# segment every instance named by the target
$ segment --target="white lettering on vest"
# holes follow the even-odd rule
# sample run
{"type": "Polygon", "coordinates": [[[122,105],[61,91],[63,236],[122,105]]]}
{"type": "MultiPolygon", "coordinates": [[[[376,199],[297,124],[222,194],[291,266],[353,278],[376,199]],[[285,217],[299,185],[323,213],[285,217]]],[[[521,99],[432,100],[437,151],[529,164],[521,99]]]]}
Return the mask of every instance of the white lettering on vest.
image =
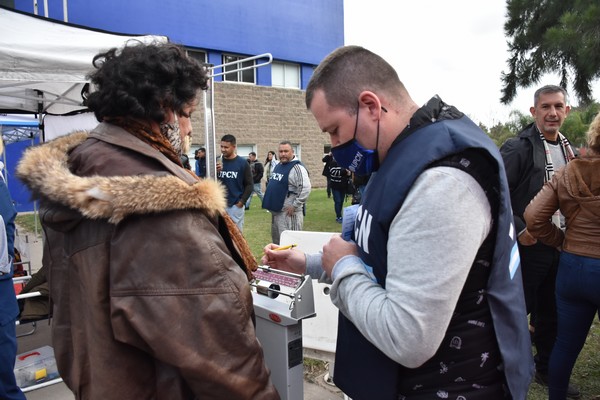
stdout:
{"type": "Polygon", "coordinates": [[[355,236],[357,245],[362,248],[365,253],[369,254],[369,245],[368,245],[371,227],[373,216],[369,214],[367,210],[363,210],[362,205],[357,210],[357,223],[355,227],[355,236]]]}
{"type": "Polygon", "coordinates": [[[237,171],[220,171],[219,174],[219,178],[237,179],[238,173],[237,171]]]}
{"type": "Polygon", "coordinates": [[[284,174],[278,173],[273,173],[271,177],[271,179],[279,181],[282,181],[284,174]]]}

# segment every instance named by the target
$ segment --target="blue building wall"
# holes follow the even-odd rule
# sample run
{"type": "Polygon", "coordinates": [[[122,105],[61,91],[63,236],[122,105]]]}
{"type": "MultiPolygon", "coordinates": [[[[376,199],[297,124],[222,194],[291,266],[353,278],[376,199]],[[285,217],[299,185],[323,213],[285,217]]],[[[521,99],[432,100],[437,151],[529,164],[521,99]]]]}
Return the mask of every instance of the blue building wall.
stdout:
{"type": "MultiPolygon", "coordinates": [[[[208,51],[219,56],[211,59],[210,63],[221,64],[220,55],[222,52],[251,56],[270,52],[276,61],[299,63],[303,66],[302,89],[310,78],[312,68],[336,47],[343,45],[343,0],[161,0],[157,1],[139,0],[106,0],[100,1],[68,0],[68,22],[103,30],[128,34],[155,34],[168,36],[172,42],[208,51]]],[[[63,0],[48,0],[48,13],[50,18],[63,20],[63,0]]],[[[33,1],[16,3],[16,9],[33,13],[33,1]]],[[[258,84],[270,85],[270,77],[260,76],[260,69],[258,84]]],[[[38,1],[38,15],[44,15],[43,2],[38,1]]]]}

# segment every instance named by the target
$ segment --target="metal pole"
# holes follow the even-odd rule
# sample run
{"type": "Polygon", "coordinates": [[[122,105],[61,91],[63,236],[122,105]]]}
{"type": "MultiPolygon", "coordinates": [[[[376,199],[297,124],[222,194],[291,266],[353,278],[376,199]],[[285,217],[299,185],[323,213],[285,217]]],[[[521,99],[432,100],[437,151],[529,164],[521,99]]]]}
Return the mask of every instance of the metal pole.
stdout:
{"type": "Polygon", "coordinates": [[[209,88],[204,93],[205,138],[207,178],[217,179],[216,162],[217,151],[215,134],[214,99],[214,78],[218,76],[249,69],[255,69],[270,64],[273,58],[269,52],[261,55],[254,56],[228,63],[209,67],[211,73],[210,77],[209,88]],[[230,70],[225,72],[223,67],[238,64],[241,66],[243,62],[253,60],[267,57],[267,61],[250,66],[238,68],[234,70],[230,70]],[[223,72],[215,73],[215,70],[221,68],[223,72]]]}
{"type": "Polygon", "coordinates": [[[68,22],[68,0],[63,0],[63,8],[64,22],[68,22]]]}
{"type": "Polygon", "coordinates": [[[217,180],[216,161],[216,144],[214,120],[214,78],[210,77],[209,88],[204,93],[204,105],[205,127],[205,143],[206,153],[205,157],[206,165],[206,176],[211,179],[217,180]]]}
{"type": "Polygon", "coordinates": [[[47,19],[49,17],[48,8],[48,0],[44,0],[44,15],[47,19]]]}
{"type": "MultiPolygon", "coordinates": [[[[35,238],[37,242],[38,234],[38,217],[37,200],[34,200],[34,224],[35,238]]],[[[35,136],[33,135],[32,134],[31,141],[31,146],[33,147],[35,144],[35,139],[34,141],[35,136]]]]}
{"type": "MultiPolygon", "coordinates": [[[[8,189],[8,181],[6,161],[6,143],[3,143],[3,149],[2,153],[3,159],[3,166],[1,171],[0,172],[1,173],[5,183],[8,189]]],[[[0,136],[2,133],[2,125],[0,125],[0,136]]],[[[3,136],[2,139],[3,141],[3,136]]]]}

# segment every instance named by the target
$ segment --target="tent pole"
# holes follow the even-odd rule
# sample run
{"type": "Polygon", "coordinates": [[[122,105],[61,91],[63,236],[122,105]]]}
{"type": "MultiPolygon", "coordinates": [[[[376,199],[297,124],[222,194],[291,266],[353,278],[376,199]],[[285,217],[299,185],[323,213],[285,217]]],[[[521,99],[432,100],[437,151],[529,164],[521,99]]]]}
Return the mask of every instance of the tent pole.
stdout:
{"type": "Polygon", "coordinates": [[[49,17],[48,8],[48,0],[44,0],[44,15],[47,19],[49,17]]]}
{"type": "Polygon", "coordinates": [[[68,0],[63,0],[63,8],[64,22],[68,22],[68,0]]]}
{"type": "Polygon", "coordinates": [[[34,15],[38,15],[39,10],[38,9],[38,4],[37,0],[33,0],[33,5],[34,15]]]}

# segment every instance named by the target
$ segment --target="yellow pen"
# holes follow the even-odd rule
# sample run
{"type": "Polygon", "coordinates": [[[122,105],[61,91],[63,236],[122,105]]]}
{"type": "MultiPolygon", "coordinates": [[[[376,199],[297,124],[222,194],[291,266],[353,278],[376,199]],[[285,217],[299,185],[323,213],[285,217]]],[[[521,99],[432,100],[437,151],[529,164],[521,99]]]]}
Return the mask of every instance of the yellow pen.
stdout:
{"type": "MultiPolygon", "coordinates": [[[[289,245],[283,246],[273,249],[270,250],[274,251],[285,250],[293,248],[298,246],[296,245],[298,244],[291,244],[289,245]]],[[[265,256],[266,254],[263,250],[262,256],[265,256]]]]}
{"type": "Polygon", "coordinates": [[[297,244],[289,244],[291,245],[282,246],[271,250],[275,251],[291,249],[292,248],[297,247],[297,244]]]}

